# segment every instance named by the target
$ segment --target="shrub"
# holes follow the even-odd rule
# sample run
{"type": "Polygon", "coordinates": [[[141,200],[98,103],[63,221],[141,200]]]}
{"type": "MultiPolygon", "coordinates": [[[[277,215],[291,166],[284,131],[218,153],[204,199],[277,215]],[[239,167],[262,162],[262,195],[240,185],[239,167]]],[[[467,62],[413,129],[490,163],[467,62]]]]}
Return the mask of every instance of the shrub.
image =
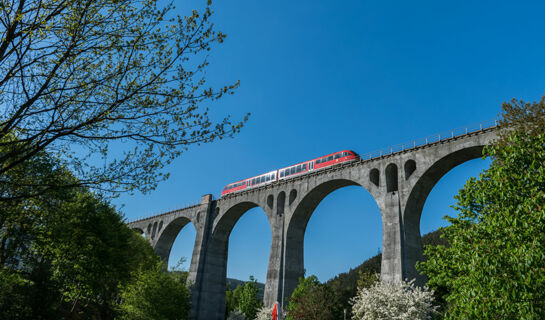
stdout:
{"type": "Polygon", "coordinates": [[[352,300],[352,312],[354,320],[418,320],[429,319],[436,309],[433,305],[433,292],[426,287],[422,288],[415,286],[414,281],[398,283],[382,282],[378,282],[369,288],[360,288],[357,294],[352,300]]]}

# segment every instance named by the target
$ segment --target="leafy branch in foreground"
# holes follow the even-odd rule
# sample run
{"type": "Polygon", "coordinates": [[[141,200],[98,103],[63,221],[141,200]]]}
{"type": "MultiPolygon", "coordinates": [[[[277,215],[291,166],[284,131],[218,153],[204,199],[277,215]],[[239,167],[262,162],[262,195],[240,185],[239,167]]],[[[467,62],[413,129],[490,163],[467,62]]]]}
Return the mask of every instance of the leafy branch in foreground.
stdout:
{"type": "MultiPolygon", "coordinates": [[[[65,164],[78,175],[78,183],[106,191],[150,191],[161,180],[169,176],[161,170],[190,146],[211,142],[218,138],[228,137],[238,132],[247,119],[234,123],[227,117],[215,121],[203,104],[232,93],[238,86],[238,82],[218,88],[206,87],[205,71],[208,64],[207,55],[213,45],[224,42],[225,34],[215,30],[211,20],[210,0],[201,13],[194,11],[185,17],[173,15],[173,4],[161,6],[159,0],[20,0],[0,2],[0,171],[0,183],[5,185],[21,183],[5,178],[8,172],[44,151],[64,159],[65,164]]],[[[58,185],[38,184],[31,191],[39,193],[58,185]]],[[[10,195],[0,194],[0,199],[11,199],[10,195]]]]}

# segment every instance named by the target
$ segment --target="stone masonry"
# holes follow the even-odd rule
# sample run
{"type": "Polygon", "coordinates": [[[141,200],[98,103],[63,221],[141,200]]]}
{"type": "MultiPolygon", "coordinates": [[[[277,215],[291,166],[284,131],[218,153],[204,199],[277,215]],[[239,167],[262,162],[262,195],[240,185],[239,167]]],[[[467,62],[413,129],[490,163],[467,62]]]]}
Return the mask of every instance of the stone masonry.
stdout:
{"type": "Polygon", "coordinates": [[[368,160],[360,160],[339,165],[246,191],[229,195],[218,200],[213,200],[211,195],[203,195],[201,204],[128,223],[130,227],[144,234],[164,261],[168,261],[172,245],[177,235],[184,226],[191,222],[195,226],[196,238],[190,268],[189,280],[193,286],[192,315],[194,319],[203,320],[224,319],[227,257],[229,236],[238,219],[249,209],[259,206],[266,214],[270,224],[272,236],[264,299],[265,305],[270,306],[276,301],[282,302],[290,296],[304,272],[303,245],[306,226],[316,207],[330,193],[340,188],[351,185],[361,186],[373,196],[381,212],[383,227],[382,270],[381,275],[382,281],[400,281],[404,279],[416,279],[417,283],[423,284],[425,280],[416,270],[415,265],[422,257],[420,218],[424,204],[432,188],[449,170],[469,160],[482,157],[482,148],[497,138],[497,126],[447,139],[368,160]]]}

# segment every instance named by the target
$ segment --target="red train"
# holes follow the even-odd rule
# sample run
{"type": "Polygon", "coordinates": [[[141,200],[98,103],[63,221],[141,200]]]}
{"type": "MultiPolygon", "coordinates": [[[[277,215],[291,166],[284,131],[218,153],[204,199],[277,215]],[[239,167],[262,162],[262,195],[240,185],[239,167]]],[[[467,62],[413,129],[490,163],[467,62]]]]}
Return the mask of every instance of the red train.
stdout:
{"type": "Polygon", "coordinates": [[[359,156],[354,152],[349,150],[345,150],[300,163],[277,170],[262,174],[258,176],[232,183],[224,187],[221,196],[232,193],[260,186],[284,179],[287,179],[341,163],[355,160],[359,156]]]}

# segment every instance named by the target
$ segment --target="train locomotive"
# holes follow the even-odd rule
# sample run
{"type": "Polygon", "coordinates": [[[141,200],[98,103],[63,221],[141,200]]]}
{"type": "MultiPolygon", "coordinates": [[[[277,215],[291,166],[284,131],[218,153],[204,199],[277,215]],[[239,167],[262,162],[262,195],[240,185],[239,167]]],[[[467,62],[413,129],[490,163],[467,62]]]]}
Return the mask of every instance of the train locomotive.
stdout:
{"type": "Polygon", "coordinates": [[[225,186],[221,194],[222,197],[226,195],[272,183],[281,180],[286,179],[305,174],[342,163],[356,160],[358,156],[355,152],[348,150],[344,150],[338,152],[326,155],[312,160],[299,163],[294,165],[269,172],[257,176],[232,183],[225,186]]]}

